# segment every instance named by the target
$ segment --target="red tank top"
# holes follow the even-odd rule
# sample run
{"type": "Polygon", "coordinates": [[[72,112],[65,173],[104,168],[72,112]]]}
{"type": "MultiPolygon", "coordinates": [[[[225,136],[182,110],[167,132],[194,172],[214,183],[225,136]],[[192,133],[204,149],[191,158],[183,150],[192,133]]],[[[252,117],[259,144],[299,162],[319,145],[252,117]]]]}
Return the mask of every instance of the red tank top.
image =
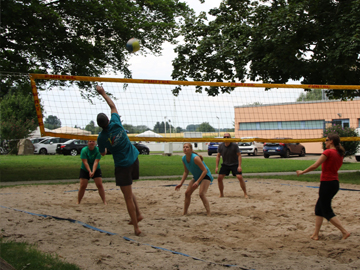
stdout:
{"type": "Polygon", "coordinates": [[[327,149],[322,153],[327,157],[326,161],[322,163],[322,171],[320,179],[320,181],[326,181],[339,180],[338,177],[338,171],[342,165],[343,163],[343,156],[339,155],[336,149],[327,149]]]}

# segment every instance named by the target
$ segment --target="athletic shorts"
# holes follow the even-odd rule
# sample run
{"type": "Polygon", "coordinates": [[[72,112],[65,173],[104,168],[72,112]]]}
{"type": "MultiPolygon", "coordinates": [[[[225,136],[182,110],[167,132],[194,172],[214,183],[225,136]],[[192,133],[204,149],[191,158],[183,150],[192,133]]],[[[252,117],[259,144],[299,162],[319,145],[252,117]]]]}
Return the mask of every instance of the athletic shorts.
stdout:
{"type": "Polygon", "coordinates": [[[211,180],[209,176],[207,174],[200,183],[200,185],[203,181],[204,180],[209,180],[211,183],[211,180]]]}
{"type": "Polygon", "coordinates": [[[132,185],[133,181],[139,179],[139,162],[138,157],[135,162],[131,165],[127,167],[115,167],[115,173],[116,185],[119,186],[125,186],[132,185]]]}
{"type": "MultiPolygon", "coordinates": [[[[80,169],[80,173],[79,178],[85,179],[89,180],[90,179],[89,172],[82,169],[80,169]]],[[[101,169],[97,169],[95,172],[93,177],[92,177],[93,179],[96,178],[102,177],[102,174],[101,169]]]]}
{"type": "Polygon", "coordinates": [[[239,174],[242,175],[242,172],[238,172],[237,167],[238,169],[238,165],[236,164],[237,165],[232,165],[230,166],[222,164],[221,168],[220,169],[219,174],[228,176],[230,173],[231,171],[232,173],[232,175],[235,176],[239,174]]]}

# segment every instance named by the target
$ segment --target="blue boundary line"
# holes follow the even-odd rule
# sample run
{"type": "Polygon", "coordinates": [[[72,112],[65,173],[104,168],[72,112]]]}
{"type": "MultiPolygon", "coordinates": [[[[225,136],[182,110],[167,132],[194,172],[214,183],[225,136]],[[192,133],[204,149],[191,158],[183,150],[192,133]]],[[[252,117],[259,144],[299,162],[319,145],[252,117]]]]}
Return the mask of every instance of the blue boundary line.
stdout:
{"type": "MultiPolygon", "coordinates": [[[[35,216],[49,218],[53,218],[57,220],[66,221],[68,221],[72,223],[79,224],[89,229],[90,229],[103,233],[110,235],[119,235],[116,233],[114,233],[103,230],[90,225],[83,222],[68,218],[63,218],[50,215],[32,213],[27,211],[8,207],[0,205],[1,208],[3,208],[21,212],[35,216]]],[[[152,248],[164,251],[170,252],[173,254],[184,256],[190,258],[211,264],[216,265],[227,267],[238,267],[239,269],[246,270],[253,270],[255,269],[244,268],[237,265],[225,264],[217,263],[208,261],[198,258],[192,256],[187,254],[156,246],[144,243],[139,242],[130,238],[123,236],[122,238],[127,241],[128,241],[148,246],[152,248]]]]}

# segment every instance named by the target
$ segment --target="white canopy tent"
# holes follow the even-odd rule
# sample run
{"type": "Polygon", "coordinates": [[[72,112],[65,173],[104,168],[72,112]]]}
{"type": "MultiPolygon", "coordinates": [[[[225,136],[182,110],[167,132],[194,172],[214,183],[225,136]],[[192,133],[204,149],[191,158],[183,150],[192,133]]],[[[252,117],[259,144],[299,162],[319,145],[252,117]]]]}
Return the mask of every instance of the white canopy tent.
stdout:
{"type": "Polygon", "coordinates": [[[150,130],[146,131],[135,136],[138,137],[163,137],[163,136],[156,133],[150,130]]]}
{"type": "Polygon", "coordinates": [[[77,128],[68,127],[64,126],[66,127],[61,127],[57,129],[52,130],[52,132],[57,133],[63,133],[79,135],[91,135],[91,132],[86,130],[84,130],[77,128]]]}
{"type": "MultiPolygon", "coordinates": [[[[29,134],[28,139],[31,139],[38,138],[42,137],[40,133],[40,129],[38,126],[37,129],[36,129],[32,132],[29,134]]],[[[52,131],[46,128],[45,129],[46,132],[49,132],[52,131]]]]}

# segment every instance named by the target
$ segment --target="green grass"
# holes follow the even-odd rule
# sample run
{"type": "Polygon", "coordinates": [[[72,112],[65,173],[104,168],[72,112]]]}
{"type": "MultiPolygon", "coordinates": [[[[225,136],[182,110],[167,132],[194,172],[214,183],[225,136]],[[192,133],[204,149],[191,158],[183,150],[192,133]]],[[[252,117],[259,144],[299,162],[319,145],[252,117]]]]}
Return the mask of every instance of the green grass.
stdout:
{"type": "MultiPolygon", "coordinates": [[[[81,160],[79,156],[75,157],[59,155],[44,155],[25,156],[3,155],[0,158],[0,182],[6,182],[44,180],[77,179],[79,175],[81,160]]],[[[142,177],[151,176],[161,176],[182,175],[184,170],[181,160],[182,156],[178,155],[169,156],[155,155],[144,156],[140,154],[139,158],[140,164],[140,174],[142,177]]],[[[299,169],[302,170],[314,163],[314,160],[276,159],[261,159],[243,158],[242,166],[244,173],[277,172],[294,172],[299,169]]],[[[100,164],[103,174],[103,178],[114,178],[114,164],[111,154],[101,158],[100,164]]],[[[212,173],[215,174],[215,158],[204,156],[204,160],[212,173]]],[[[360,170],[360,163],[344,163],[341,170],[360,170]]]]}
{"type": "Polygon", "coordinates": [[[64,270],[81,270],[78,266],[64,262],[55,255],[46,254],[41,252],[37,250],[35,246],[22,242],[18,243],[11,241],[5,241],[0,237],[0,244],[1,258],[2,258],[16,269],[19,270],[25,269],[28,270],[47,270],[51,269],[64,270]]]}

